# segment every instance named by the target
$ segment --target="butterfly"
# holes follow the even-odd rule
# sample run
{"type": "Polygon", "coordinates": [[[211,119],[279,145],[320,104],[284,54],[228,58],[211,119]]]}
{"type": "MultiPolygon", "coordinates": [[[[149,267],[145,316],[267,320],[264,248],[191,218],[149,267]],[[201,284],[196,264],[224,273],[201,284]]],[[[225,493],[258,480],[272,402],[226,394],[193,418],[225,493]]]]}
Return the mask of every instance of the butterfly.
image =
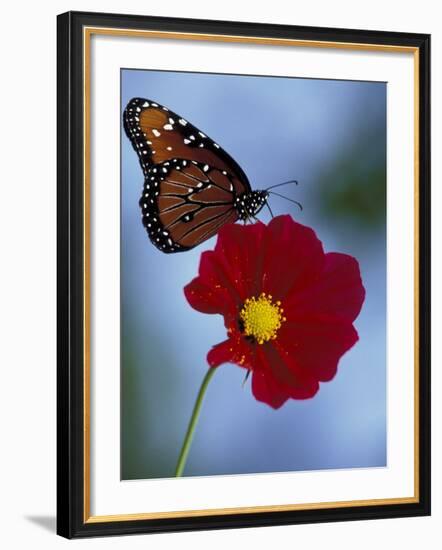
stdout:
{"type": "Polygon", "coordinates": [[[144,188],[139,202],[142,213],[142,221],[152,243],[163,253],[175,253],[189,250],[215,235],[223,225],[240,220],[245,222],[254,219],[263,207],[268,204],[269,190],[253,190],[245,173],[233,158],[215,142],[185,119],[163,106],[149,99],[132,98],[124,109],[123,120],[125,132],[138,156],[144,176],[144,188]]]}

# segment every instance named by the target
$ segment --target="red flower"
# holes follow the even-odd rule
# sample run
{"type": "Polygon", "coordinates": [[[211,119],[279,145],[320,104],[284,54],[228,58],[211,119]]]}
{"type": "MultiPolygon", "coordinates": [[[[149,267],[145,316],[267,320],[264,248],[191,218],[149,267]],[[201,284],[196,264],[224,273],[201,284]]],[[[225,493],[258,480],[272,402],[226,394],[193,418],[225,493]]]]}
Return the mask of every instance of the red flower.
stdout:
{"type": "Polygon", "coordinates": [[[212,348],[206,357],[212,368],[229,361],[250,370],[252,374],[252,391],[256,399],[278,409],[288,398],[301,399],[313,397],[319,389],[319,383],[331,380],[336,373],[339,358],[357,342],[359,336],[352,324],[360,311],[365,295],[356,258],[341,253],[324,253],[322,245],[313,230],[295,222],[289,215],[275,217],[267,226],[260,222],[250,225],[229,224],[220,229],[215,249],[201,254],[199,275],[184,288],[185,296],[192,307],[200,312],[224,315],[228,339],[212,348]]]}

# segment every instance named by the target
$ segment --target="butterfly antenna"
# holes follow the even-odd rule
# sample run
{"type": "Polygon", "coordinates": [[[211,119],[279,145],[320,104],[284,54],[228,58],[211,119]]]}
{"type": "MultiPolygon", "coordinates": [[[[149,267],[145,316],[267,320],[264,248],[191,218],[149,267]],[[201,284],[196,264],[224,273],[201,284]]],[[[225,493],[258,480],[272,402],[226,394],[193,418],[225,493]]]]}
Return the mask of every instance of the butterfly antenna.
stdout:
{"type": "Polygon", "coordinates": [[[300,209],[302,212],[303,208],[302,206],[299,202],[289,198],[276,192],[270,191],[269,193],[280,197],[289,201],[297,205],[300,209]]]}
{"type": "Polygon", "coordinates": [[[266,191],[268,191],[275,188],[289,184],[293,184],[298,185],[298,181],[296,180],[291,180],[284,182],[271,186],[266,189],[266,191]]]}
{"type": "Polygon", "coordinates": [[[267,201],[266,204],[266,205],[270,213],[272,220],[274,217],[274,216],[269,204],[268,203],[267,201]]]}

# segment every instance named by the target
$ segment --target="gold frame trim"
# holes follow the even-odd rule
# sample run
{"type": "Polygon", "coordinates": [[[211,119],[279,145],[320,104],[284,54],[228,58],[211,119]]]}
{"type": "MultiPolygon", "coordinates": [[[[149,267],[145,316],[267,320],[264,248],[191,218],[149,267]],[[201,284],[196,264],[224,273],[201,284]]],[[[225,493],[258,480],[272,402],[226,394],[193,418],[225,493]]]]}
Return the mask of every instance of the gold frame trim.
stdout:
{"type": "Polygon", "coordinates": [[[419,502],[419,303],[419,237],[418,233],[419,221],[419,49],[415,47],[323,41],[315,41],[261,37],[248,37],[233,35],[122,29],[116,29],[104,27],[84,27],[83,32],[84,132],[84,167],[84,275],[84,399],[83,409],[84,429],[84,507],[84,523],[90,524],[94,523],[174,518],[203,517],[220,515],[309,510],[399,504],[410,504],[419,502]],[[397,53],[412,53],[414,64],[414,315],[414,495],[410,497],[278,505],[144,513],[95,516],[91,515],[90,502],[91,495],[90,484],[90,302],[90,101],[90,48],[92,35],[119,36],[129,37],[241,43],[294,47],[327,48],[397,53]]]}

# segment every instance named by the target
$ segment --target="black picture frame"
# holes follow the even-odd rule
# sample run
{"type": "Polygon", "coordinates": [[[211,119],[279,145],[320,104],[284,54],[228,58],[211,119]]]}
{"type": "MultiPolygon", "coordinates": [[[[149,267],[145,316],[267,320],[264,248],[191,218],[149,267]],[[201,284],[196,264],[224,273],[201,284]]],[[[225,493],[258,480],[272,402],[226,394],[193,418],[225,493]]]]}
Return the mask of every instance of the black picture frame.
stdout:
{"type": "Polygon", "coordinates": [[[57,340],[58,344],[57,423],[57,534],[69,538],[208,529],[235,528],[304,523],[419,516],[430,515],[430,36],[426,34],[401,33],[185,19],[96,13],[70,12],[58,16],[57,67],[58,91],[57,108],[58,166],[57,231],[58,313],[57,340]],[[84,119],[83,52],[85,27],[99,27],[254,37],[263,37],[309,41],[323,41],[332,43],[401,46],[414,48],[419,58],[419,105],[418,177],[419,185],[418,268],[420,285],[418,293],[419,313],[418,440],[418,500],[406,503],[335,507],[315,509],[213,514],[193,517],[164,517],[118,521],[90,521],[86,516],[85,473],[87,469],[85,462],[84,414],[85,390],[84,365],[84,236],[85,218],[83,188],[84,166],[84,119]]]}

